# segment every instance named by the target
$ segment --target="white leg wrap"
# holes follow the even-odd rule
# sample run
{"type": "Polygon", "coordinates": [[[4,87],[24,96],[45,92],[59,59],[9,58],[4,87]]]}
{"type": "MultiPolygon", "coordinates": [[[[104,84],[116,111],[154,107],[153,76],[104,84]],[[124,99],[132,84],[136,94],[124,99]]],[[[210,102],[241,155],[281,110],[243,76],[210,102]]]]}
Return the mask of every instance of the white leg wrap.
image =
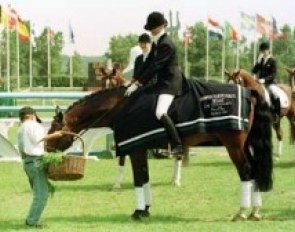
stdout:
{"type": "Polygon", "coordinates": [[[250,207],[251,197],[251,192],[252,182],[250,181],[244,181],[242,182],[241,183],[241,201],[240,203],[242,208],[248,208],[250,207]]]}
{"type": "Polygon", "coordinates": [[[144,210],[145,208],[145,199],[143,187],[137,187],[135,188],[136,202],[136,209],[140,210],[144,210]]]}
{"type": "Polygon", "coordinates": [[[151,188],[150,183],[147,183],[143,185],[144,194],[145,200],[145,205],[150,206],[151,206],[152,200],[151,192],[151,188]]]}
{"type": "Polygon", "coordinates": [[[124,166],[119,166],[118,169],[118,174],[114,184],[114,187],[116,187],[120,188],[122,182],[124,177],[124,166]]]}
{"type": "Polygon", "coordinates": [[[182,160],[175,160],[174,171],[173,181],[175,185],[176,184],[178,186],[182,185],[181,184],[181,174],[182,164],[182,160]]]}
{"type": "Polygon", "coordinates": [[[252,181],[251,194],[251,202],[253,207],[258,207],[259,209],[262,205],[262,200],[260,191],[256,188],[256,184],[254,180],[252,181]]]}
{"type": "Polygon", "coordinates": [[[282,154],[283,145],[283,141],[278,141],[278,149],[277,153],[278,151],[278,156],[281,156],[282,154]]]}

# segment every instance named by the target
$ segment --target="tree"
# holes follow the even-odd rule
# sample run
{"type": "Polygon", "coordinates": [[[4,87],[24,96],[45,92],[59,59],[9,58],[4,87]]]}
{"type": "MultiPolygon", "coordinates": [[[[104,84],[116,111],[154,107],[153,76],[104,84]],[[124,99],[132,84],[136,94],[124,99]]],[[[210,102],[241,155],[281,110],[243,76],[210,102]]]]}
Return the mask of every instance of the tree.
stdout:
{"type": "Polygon", "coordinates": [[[138,36],[134,34],[130,34],[126,36],[119,35],[111,37],[109,45],[109,53],[105,55],[107,56],[107,57],[112,59],[113,62],[117,62],[122,64],[126,64],[128,63],[129,53],[130,49],[137,44],[138,38],[138,36]]]}

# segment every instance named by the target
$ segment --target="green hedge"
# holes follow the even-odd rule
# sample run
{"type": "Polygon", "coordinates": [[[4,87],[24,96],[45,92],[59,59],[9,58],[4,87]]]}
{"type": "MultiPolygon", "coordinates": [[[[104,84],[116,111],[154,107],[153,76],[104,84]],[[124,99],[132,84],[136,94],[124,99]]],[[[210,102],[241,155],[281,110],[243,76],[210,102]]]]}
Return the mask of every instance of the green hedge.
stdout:
{"type": "MultiPolygon", "coordinates": [[[[70,80],[68,76],[52,76],[51,79],[51,87],[70,87],[70,80]]],[[[48,87],[48,78],[44,76],[45,77],[33,77],[33,81],[32,86],[35,87],[43,86],[44,87],[48,87]]],[[[85,87],[87,82],[87,77],[73,77],[73,87],[85,87]]],[[[30,83],[29,77],[25,76],[27,77],[21,77],[20,79],[21,83],[20,84],[21,88],[24,88],[29,87],[29,83],[30,83]]],[[[17,80],[14,76],[11,79],[11,88],[12,90],[16,88],[17,86],[17,80]]],[[[5,84],[5,79],[4,82],[5,84]]]]}

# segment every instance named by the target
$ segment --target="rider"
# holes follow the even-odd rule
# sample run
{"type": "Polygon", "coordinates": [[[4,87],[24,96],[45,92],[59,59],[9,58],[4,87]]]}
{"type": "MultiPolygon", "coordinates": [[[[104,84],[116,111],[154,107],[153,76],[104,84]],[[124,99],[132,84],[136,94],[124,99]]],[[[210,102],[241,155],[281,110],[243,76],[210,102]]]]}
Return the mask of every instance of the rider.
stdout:
{"type": "Polygon", "coordinates": [[[177,130],[172,120],[168,115],[168,110],[175,97],[182,94],[183,77],[177,61],[177,55],[175,46],[171,40],[165,32],[165,28],[167,25],[167,21],[162,13],[158,12],[153,12],[148,15],[146,24],[144,28],[151,32],[153,44],[149,55],[140,72],[136,73],[135,81],[127,88],[125,95],[130,96],[141,84],[145,85],[151,79],[157,77],[153,87],[157,94],[159,94],[155,114],[157,118],[163,125],[167,133],[172,146],[172,153],[176,155],[181,155],[183,150],[181,140],[177,130]]]}
{"type": "Polygon", "coordinates": [[[142,52],[142,54],[136,57],[134,65],[134,72],[133,76],[134,80],[140,75],[140,71],[143,67],[144,63],[147,59],[148,56],[151,49],[151,40],[150,36],[146,33],[144,33],[139,36],[138,41],[139,47],[141,48],[142,52]]]}
{"type": "Polygon", "coordinates": [[[276,80],[275,82],[277,70],[276,61],[272,56],[271,57],[269,43],[263,41],[260,45],[259,49],[260,53],[258,57],[257,61],[252,71],[253,72],[260,83],[265,85],[266,89],[269,91],[273,108],[274,118],[275,116],[274,120],[276,123],[279,119],[280,115],[280,99],[277,93],[276,92],[276,80]]]}

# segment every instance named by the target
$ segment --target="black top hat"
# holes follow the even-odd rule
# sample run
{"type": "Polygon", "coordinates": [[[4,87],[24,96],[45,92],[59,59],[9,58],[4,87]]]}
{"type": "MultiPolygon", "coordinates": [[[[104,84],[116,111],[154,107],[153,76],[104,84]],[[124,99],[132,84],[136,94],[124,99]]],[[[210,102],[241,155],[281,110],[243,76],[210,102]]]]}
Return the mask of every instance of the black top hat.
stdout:
{"type": "Polygon", "coordinates": [[[141,43],[150,43],[151,42],[151,38],[150,37],[147,33],[144,33],[140,35],[138,39],[138,42],[141,43]]]}
{"type": "Polygon", "coordinates": [[[158,12],[153,12],[148,15],[146,25],[145,24],[144,29],[149,30],[151,30],[163,25],[166,26],[167,26],[167,21],[162,13],[158,12]]]}
{"type": "Polygon", "coordinates": [[[36,119],[36,121],[40,123],[42,122],[40,118],[37,116],[36,111],[32,108],[28,106],[23,107],[21,110],[20,108],[19,115],[20,120],[23,120],[24,119],[26,115],[35,115],[36,119]]]}
{"type": "Polygon", "coordinates": [[[259,50],[261,51],[265,50],[269,50],[270,48],[270,47],[269,43],[265,42],[262,42],[260,45],[259,50]]]}

